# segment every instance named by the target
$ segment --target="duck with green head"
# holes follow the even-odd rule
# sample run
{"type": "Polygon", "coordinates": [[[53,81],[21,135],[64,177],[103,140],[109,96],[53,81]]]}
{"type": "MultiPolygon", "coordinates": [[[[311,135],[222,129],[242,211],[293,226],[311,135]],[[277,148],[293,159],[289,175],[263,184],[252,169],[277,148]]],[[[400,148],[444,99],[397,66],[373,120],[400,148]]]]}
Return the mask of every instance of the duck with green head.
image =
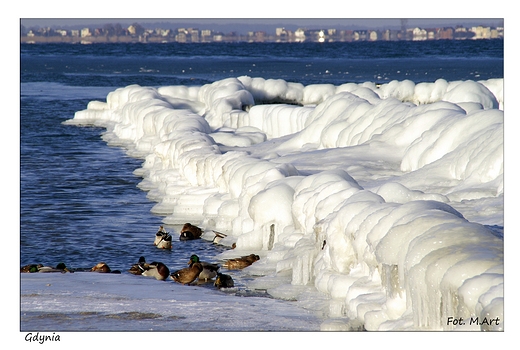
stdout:
{"type": "Polygon", "coordinates": [[[43,267],[43,265],[41,264],[35,265],[37,264],[32,264],[21,267],[20,273],[34,273],[39,272],[39,268],[43,267]]]}
{"type": "Polygon", "coordinates": [[[193,254],[190,258],[190,260],[187,264],[191,266],[195,263],[199,263],[202,265],[203,269],[200,273],[197,280],[201,281],[203,280],[207,282],[210,278],[211,279],[218,275],[217,274],[219,267],[218,265],[206,262],[201,262],[198,256],[193,254]]]}
{"type": "Polygon", "coordinates": [[[150,265],[148,264],[147,264],[144,257],[142,255],[139,259],[138,263],[135,264],[128,270],[127,271],[135,275],[142,275],[142,273],[146,270],[144,269],[150,265]]]}

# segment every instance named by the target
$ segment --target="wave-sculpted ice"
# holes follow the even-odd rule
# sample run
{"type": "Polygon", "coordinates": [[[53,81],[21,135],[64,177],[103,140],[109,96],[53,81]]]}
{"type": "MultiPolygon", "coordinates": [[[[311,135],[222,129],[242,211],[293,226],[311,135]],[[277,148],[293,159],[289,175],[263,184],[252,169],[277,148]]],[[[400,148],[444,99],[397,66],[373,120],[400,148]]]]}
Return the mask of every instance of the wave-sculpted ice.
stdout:
{"type": "Polygon", "coordinates": [[[105,102],[92,101],[86,110],[77,112],[69,124],[92,124],[106,127],[105,141],[128,147],[129,154],[145,158],[142,168],[135,171],[144,178],[140,186],[156,204],[152,211],[165,215],[164,223],[179,223],[196,218],[206,228],[226,232],[229,236],[221,242],[230,245],[235,242],[239,251],[265,251],[265,257],[244,271],[261,277],[251,281],[251,287],[266,288],[274,297],[298,301],[302,307],[322,310],[329,318],[322,325],[323,330],[357,329],[362,326],[368,330],[454,329],[503,329],[503,242],[499,228],[503,225],[503,80],[414,83],[410,81],[393,81],[387,84],[302,85],[281,80],[241,77],[222,80],[203,86],[176,86],[153,88],[134,85],[112,91],[105,102]],[[307,291],[312,286],[328,298],[318,301],[307,291]],[[285,284],[275,277],[290,275],[291,285],[285,284]],[[465,319],[466,324],[457,326],[452,320],[465,319]]]}

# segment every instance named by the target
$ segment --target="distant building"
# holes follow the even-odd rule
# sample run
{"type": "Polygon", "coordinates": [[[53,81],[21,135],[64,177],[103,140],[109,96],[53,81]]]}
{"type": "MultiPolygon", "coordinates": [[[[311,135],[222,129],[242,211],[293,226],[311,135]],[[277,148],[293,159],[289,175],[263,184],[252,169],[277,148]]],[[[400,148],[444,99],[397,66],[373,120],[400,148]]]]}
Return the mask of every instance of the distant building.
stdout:
{"type": "Polygon", "coordinates": [[[266,32],[264,31],[256,31],[254,37],[255,35],[255,41],[262,42],[264,42],[266,39],[266,32]]]}
{"type": "Polygon", "coordinates": [[[439,30],[439,39],[441,39],[452,40],[454,37],[454,29],[450,27],[444,27],[439,30]]]}
{"type": "Polygon", "coordinates": [[[381,34],[377,31],[369,31],[368,38],[369,41],[375,41],[380,40],[381,36],[381,34]]]}
{"type": "Polygon", "coordinates": [[[203,42],[208,42],[212,41],[212,31],[208,29],[205,29],[200,31],[200,41],[203,42]]]}
{"type": "Polygon", "coordinates": [[[180,28],[177,30],[178,32],[175,37],[175,41],[182,43],[186,43],[187,41],[187,34],[188,34],[187,30],[183,28],[180,28]]]}
{"type": "Polygon", "coordinates": [[[475,33],[472,39],[490,39],[491,37],[491,28],[489,27],[477,26],[479,27],[475,27],[471,28],[471,32],[475,33]]]}
{"type": "Polygon", "coordinates": [[[358,31],[354,31],[353,36],[353,40],[356,41],[366,41],[369,36],[368,31],[366,30],[356,30],[358,31]]]}
{"type": "Polygon", "coordinates": [[[305,29],[300,28],[295,31],[295,41],[298,42],[304,42],[306,40],[305,29]]]}
{"type": "Polygon", "coordinates": [[[468,38],[468,33],[467,28],[459,26],[455,28],[454,35],[454,39],[457,40],[464,40],[468,38]]]}
{"type": "Polygon", "coordinates": [[[317,32],[317,40],[315,41],[321,42],[319,43],[325,42],[326,38],[325,37],[325,32],[322,30],[318,31],[317,32]]]}
{"type": "Polygon", "coordinates": [[[350,42],[354,40],[353,38],[354,34],[354,31],[352,30],[342,30],[341,32],[340,30],[339,40],[342,41],[350,42]]]}
{"type": "Polygon", "coordinates": [[[275,32],[276,36],[283,36],[287,35],[287,33],[285,29],[285,28],[281,27],[283,28],[276,28],[275,32]]]}
{"type": "Polygon", "coordinates": [[[427,35],[427,40],[434,40],[438,39],[439,34],[440,30],[436,28],[428,28],[430,29],[426,29],[427,35]]]}
{"type": "Polygon", "coordinates": [[[387,41],[396,41],[399,39],[398,35],[399,31],[397,30],[387,30],[383,32],[381,36],[381,39],[387,41]]]}
{"type": "Polygon", "coordinates": [[[81,37],[87,37],[92,36],[92,34],[89,28],[84,28],[82,29],[81,30],[81,37]]]}
{"type": "Polygon", "coordinates": [[[413,41],[422,41],[427,40],[428,36],[427,30],[417,27],[415,28],[414,28],[412,32],[413,34],[413,41]]]}

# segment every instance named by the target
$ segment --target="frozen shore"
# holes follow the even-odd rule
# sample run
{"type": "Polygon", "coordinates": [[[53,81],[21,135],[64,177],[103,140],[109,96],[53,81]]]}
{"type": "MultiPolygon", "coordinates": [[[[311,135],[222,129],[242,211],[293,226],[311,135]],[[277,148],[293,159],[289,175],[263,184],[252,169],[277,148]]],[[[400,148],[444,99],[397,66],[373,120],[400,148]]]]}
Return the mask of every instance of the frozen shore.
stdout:
{"type": "Polygon", "coordinates": [[[328,305],[327,318],[319,328],[323,330],[344,330],[364,328],[368,330],[503,330],[503,323],[463,328],[447,321],[451,318],[503,318],[503,104],[502,79],[414,84],[410,81],[393,81],[387,84],[301,85],[280,80],[241,77],[227,79],[203,86],[171,86],[155,88],[132,85],[109,93],[106,102],[92,101],[86,110],[78,112],[67,124],[103,126],[108,129],[103,138],[110,144],[125,146],[130,155],[145,158],[144,166],[135,172],[144,178],[139,187],[148,192],[148,199],[158,202],[151,211],[165,216],[165,224],[177,224],[196,217],[208,231],[212,229],[229,234],[222,244],[236,243],[238,250],[222,253],[221,259],[243,251],[261,251],[264,258],[245,270],[249,274],[264,277],[253,279],[252,287],[265,289],[274,297],[308,305],[316,294],[326,297],[328,305]]]}
{"type": "Polygon", "coordinates": [[[296,305],[265,297],[245,297],[233,295],[232,290],[225,292],[206,286],[185,286],[169,281],[158,281],[152,278],[122,274],[118,275],[81,272],[70,274],[21,274],[21,304],[22,332],[35,331],[45,332],[54,331],[116,331],[192,331],[197,332],[254,330],[261,331],[319,331],[322,318],[310,310],[304,310],[296,305]],[[41,315],[55,315],[52,319],[41,315]]]}

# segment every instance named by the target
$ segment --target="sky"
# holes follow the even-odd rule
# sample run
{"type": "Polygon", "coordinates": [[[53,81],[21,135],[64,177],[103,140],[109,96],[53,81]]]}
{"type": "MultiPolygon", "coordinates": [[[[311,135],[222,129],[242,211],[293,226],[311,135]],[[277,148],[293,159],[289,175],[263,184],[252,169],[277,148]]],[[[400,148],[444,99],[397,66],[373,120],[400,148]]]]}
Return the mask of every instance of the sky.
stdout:
{"type": "Polygon", "coordinates": [[[351,2],[295,1],[263,0],[259,2],[239,0],[227,0],[223,2],[204,0],[183,2],[175,1],[147,3],[140,0],[127,0],[123,3],[103,0],[90,0],[86,3],[78,3],[62,0],[51,0],[45,1],[25,0],[8,7],[7,12],[11,11],[14,6],[17,16],[6,16],[11,20],[23,19],[22,24],[27,28],[34,26],[60,26],[64,28],[68,26],[102,26],[107,23],[120,24],[168,22],[176,29],[178,24],[205,29],[204,25],[216,24],[224,26],[225,30],[248,31],[254,26],[261,30],[265,30],[262,26],[268,25],[273,30],[280,25],[292,30],[301,27],[309,29],[326,29],[330,28],[343,29],[400,29],[400,18],[408,18],[408,27],[428,27],[464,25],[499,25],[499,19],[514,13],[508,10],[504,0],[495,0],[492,4],[487,0],[473,0],[469,3],[455,0],[441,0],[418,2],[414,0],[400,0],[393,2],[385,0],[375,0],[351,2]]]}

